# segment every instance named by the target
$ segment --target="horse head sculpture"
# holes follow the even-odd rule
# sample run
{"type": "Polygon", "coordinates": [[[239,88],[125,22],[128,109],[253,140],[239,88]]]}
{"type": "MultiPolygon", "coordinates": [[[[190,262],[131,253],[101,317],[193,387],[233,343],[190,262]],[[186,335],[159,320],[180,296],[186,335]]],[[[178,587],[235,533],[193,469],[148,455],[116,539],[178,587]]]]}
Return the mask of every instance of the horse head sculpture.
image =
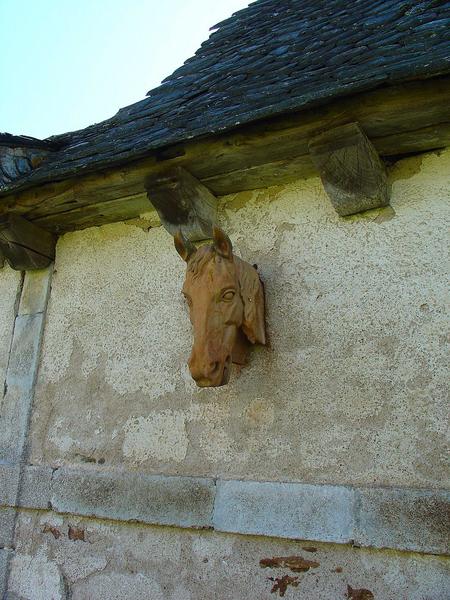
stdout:
{"type": "Polygon", "coordinates": [[[263,287],[255,268],[233,254],[231,241],[221,229],[213,227],[213,244],[197,248],[179,232],[175,236],[175,248],[187,264],[186,278],[182,290],[190,309],[190,318],[194,332],[194,341],[189,363],[190,372],[199,387],[217,387],[228,383],[231,370],[231,363],[245,364],[249,345],[254,343],[265,344],[264,299],[263,287]]]}

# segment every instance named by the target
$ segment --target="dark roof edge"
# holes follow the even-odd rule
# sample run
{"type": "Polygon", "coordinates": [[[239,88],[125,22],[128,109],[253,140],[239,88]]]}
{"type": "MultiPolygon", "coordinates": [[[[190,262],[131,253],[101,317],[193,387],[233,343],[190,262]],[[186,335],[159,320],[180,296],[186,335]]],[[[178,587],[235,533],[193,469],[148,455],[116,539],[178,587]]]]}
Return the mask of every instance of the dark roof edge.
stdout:
{"type": "Polygon", "coordinates": [[[11,148],[30,148],[52,150],[56,150],[60,147],[56,142],[48,139],[43,140],[29,136],[21,135],[16,135],[5,132],[0,132],[0,146],[5,146],[11,148]]]}

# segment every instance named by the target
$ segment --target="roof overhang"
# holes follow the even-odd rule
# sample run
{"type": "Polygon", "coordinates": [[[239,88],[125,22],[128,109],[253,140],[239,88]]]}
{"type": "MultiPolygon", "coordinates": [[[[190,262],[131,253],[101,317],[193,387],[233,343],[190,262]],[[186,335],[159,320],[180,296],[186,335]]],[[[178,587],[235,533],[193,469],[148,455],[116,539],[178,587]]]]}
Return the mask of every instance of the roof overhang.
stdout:
{"type": "Polygon", "coordinates": [[[229,132],[160,149],[137,161],[114,165],[104,170],[59,181],[50,181],[28,189],[19,189],[0,198],[0,214],[13,213],[50,232],[59,234],[69,231],[133,218],[151,209],[145,186],[147,180],[173,167],[182,167],[197,179],[216,196],[288,183],[300,178],[310,177],[319,174],[310,155],[309,144],[313,138],[330,130],[351,123],[357,123],[381,157],[389,158],[438,149],[450,145],[450,77],[446,76],[378,89],[337,100],[324,106],[253,123],[229,132]]]}

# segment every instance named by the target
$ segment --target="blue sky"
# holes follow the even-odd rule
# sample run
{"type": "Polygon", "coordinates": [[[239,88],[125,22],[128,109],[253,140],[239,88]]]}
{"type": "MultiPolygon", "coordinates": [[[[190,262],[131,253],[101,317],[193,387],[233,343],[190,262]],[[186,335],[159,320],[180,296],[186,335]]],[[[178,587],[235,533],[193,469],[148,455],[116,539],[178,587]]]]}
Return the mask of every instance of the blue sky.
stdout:
{"type": "Polygon", "coordinates": [[[0,131],[42,137],[78,129],[112,116],[120,108],[143,98],[148,90],[154,87],[192,55],[209,35],[209,28],[238,10],[247,6],[250,0],[0,0],[0,131]]]}

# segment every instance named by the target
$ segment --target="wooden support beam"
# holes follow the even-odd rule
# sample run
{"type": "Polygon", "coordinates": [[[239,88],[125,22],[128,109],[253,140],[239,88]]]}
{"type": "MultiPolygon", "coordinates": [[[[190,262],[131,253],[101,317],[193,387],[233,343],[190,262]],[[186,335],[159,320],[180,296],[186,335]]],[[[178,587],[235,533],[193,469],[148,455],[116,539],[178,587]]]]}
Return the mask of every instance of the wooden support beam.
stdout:
{"type": "Polygon", "coordinates": [[[55,254],[56,237],[52,234],[19,216],[14,214],[9,214],[0,218],[0,254],[3,254],[12,268],[16,270],[29,270],[45,268],[54,260],[55,254]]]}
{"type": "MultiPolygon", "coordinates": [[[[67,232],[75,229],[82,229],[94,226],[99,226],[113,222],[124,221],[152,211],[145,191],[138,194],[105,201],[101,200],[98,202],[75,207],[65,212],[60,212],[56,214],[44,215],[34,220],[33,223],[48,230],[56,231],[58,233],[61,231],[67,232]]],[[[30,218],[29,214],[26,218],[30,218]]]]}
{"type": "Polygon", "coordinates": [[[193,241],[202,240],[212,237],[212,228],[216,221],[217,211],[217,201],[214,195],[197,179],[186,170],[181,167],[175,167],[157,175],[147,178],[145,186],[147,191],[148,198],[158,213],[164,227],[174,236],[180,229],[186,239],[193,241]]]}
{"type": "Polygon", "coordinates": [[[384,166],[378,155],[377,151],[357,123],[350,123],[332,129],[315,137],[310,141],[309,148],[312,159],[320,174],[325,189],[334,207],[340,216],[345,216],[371,209],[389,205],[390,190],[384,166]]]}

